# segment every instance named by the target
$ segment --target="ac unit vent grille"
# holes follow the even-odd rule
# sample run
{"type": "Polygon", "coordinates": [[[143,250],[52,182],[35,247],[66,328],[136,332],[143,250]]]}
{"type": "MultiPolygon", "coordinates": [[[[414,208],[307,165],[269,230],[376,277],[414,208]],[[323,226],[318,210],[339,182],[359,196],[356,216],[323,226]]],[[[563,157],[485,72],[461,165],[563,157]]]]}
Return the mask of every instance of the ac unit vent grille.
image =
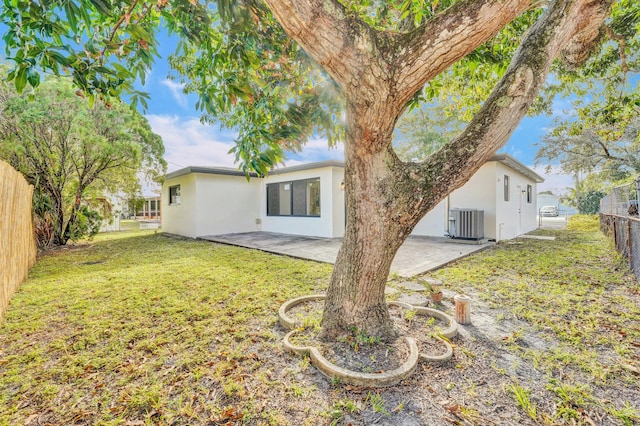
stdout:
{"type": "Polygon", "coordinates": [[[484,238],[484,211],[475,209],[451,209],[449,212],[449,221],[450,226],[449,233],[453,238],[467,239],[474,240],[479,240],[484,238]]]}

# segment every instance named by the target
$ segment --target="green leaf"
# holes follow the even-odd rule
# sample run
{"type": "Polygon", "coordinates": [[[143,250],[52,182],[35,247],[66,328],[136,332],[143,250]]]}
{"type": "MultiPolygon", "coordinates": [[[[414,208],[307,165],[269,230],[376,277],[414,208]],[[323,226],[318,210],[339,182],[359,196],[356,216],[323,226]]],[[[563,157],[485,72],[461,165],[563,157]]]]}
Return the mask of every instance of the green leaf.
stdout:
{"type": "Polygon", "coordinates": [[[77,15],[76,17],[77,8],[75,4],[71,1],[66,1],[64,7],[66,16],[67,16],[69,24],[74,33],[78,31],[77,24],[77,15]]]}
{"type": "Polygon", "coordinates": [[[141,25],[137,24],[131,24],[126,27],[127,32],[128,32],[133,36],[138,39],[141,39],[149,43],[152,39],[150,35],[141,25]]]}
{"type": "Polygon", "coordinates": [[[60,64],[65,67],[68,67],[72,65],[72,61],[63,55],[58,52],[54,51],[48,51],[48,55],[53,59],[60,64]]]}
{"type": "Polygon", "coordinates": [[[35,88],[39,86],[40,82],[40,74],[37,72],[32,68],[28,68],[27,70],[26,77],[28,82],[31,86],[35,88]]]}
{"type": "Polygon", "coordinates": [[[104,15],[109,16],[111,16],[111,9],[112,7],[109,1],[110,0],[89,0],[92,4],[98,11],[104,15]]]}
{"type": "Polygon", "coordinates": [[[22,93],[22,92],[25,87],[27,83],[27,70],[24,68],[20,68],[17,72],[15,79],[15,86],[18,93],[22,93]]]}

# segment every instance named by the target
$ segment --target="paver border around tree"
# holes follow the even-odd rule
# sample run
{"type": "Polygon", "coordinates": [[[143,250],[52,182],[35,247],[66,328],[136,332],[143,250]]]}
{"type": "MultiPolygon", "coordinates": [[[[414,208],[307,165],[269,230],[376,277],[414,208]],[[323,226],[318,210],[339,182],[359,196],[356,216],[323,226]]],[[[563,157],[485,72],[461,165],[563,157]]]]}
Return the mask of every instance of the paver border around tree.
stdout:
{"type": "MultiPolygon", "coordinates": [[[[325,299],[325,294],[317,294],[298,297],[285,302],[280,306],[278,314],[280,324],[289,331],[284,337],[283,342],[285,350],[302,355],[309,355],[313,364],[325,375],[330,378],[351,385],[378,387],[390,386],[398,383],[411,375],[415,370],[419,361],[434,362],[445,362],[453,356],[453,346],[441,337],[435,338],[446,347],[445,353],[440,355],[431,355],[420,353],[416,340],[409,336],[404,336],[403,340],[409,349],[409,355],[407,359],[402,365],[395,369],[379,373],[364,373],[351,370],[341,367],[327,360],[315,346],[299,346],[292,343],[291,338],[302,329],[287,313],[290,309],[303,303],[325,299]]],[[[403,302],[389,301],[388,306],[396,306],[407,310],[416,311],[417,315],[431,316],[441,320],[447,324],[445,329],[438,334],[443,337],[449,339],[456,336],[458,325],[452,317],[438,310],[424,307],[417,307],[403,302]]]]}

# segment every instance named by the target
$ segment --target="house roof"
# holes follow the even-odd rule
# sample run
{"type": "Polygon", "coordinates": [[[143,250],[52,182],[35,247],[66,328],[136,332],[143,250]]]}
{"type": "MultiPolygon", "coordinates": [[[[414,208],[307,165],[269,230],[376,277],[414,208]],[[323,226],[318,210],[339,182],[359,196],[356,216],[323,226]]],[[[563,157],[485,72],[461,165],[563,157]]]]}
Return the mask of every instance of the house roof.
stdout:
{"type": "Polygon", "coordinates": [[[499,162],[512,169],[519,172],[537,183],[541,183],[544,182],[544,178],[543,178],[532,170],[517,160],[513,157],[507,154],[499,154],[494,156],[488,161],[495,161],[499,162]]]}
{"type": "MultiPolygon", "coordinates": [[[[245,173],[240,170],[226,167],[208,167],[190,166],[167,174],[164,178],[169,179],[174,178],[192,173],[212,174],[234,176],[245,176],[245,173]]],[[[529,168],[508,154],[500,154],[493,157],[488,161],[497,161],[514,170],[519,172],[534,181],[538,183],[544,182],[544,179],[529,168]]],[[[327,167],[344,167],[344,162],[336,160],[327,160],[323,161],[296,165],[272,170],[270,174],[275,175],[327,167]]],[[[250,173],[250,177],[258,177],[257,173],[250,173]]]]}
{"type": "MultiPolygon", "coordinates": [[[[169,179],[174,178],[192,173],[212,174],[234,176],[245,176],[245,173],[240,170],[226,167],[210,167],[190,166],[167,174],[164,178],[169,179]]],[[[282,174],[292,172],[308,170],[326,167],[344,167],[343,161],[327,160],[324,161],[302,164],[272,170],[268,172],[272,175],[282,174]]],[[[250,177],[258,177],[257,173],[250,173],[250,177]]]]}
{"type": "MultiPolygon", "coordinates": [[[[194,166],[190,166],[169,173],[165,175],[165,179],[169,179],[193,173],[212,174],[234,176],[245,176],[245,173],[240,170],[231,168],[223,167],[210,167],[194,166]]],[[[250,177],[257,177],[257,173],[250,173],[250,177]]]]}

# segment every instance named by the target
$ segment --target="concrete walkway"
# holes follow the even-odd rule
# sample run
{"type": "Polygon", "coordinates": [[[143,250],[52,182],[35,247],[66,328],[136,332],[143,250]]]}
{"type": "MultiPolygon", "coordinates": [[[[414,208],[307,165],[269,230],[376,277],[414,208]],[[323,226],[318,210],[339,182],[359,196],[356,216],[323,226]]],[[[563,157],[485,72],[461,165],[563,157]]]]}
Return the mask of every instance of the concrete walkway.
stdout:
{"type": "MultiPolygon", "coordinates": [[[[342,242],[340,238],[324,238],[262,232],[251,232],[231,234],[217,235],[198,237],[204,240],[248,248],[305,259],[328,263],[334,263],[342,242]]],[[[471,244],[465,244],[445,238],[410,236],[400,248],[391,266],[391,273],[396,273],[403,277],[409,277],[439,268],[449,263],[490,246],[495,243],[471,244]]]]}

